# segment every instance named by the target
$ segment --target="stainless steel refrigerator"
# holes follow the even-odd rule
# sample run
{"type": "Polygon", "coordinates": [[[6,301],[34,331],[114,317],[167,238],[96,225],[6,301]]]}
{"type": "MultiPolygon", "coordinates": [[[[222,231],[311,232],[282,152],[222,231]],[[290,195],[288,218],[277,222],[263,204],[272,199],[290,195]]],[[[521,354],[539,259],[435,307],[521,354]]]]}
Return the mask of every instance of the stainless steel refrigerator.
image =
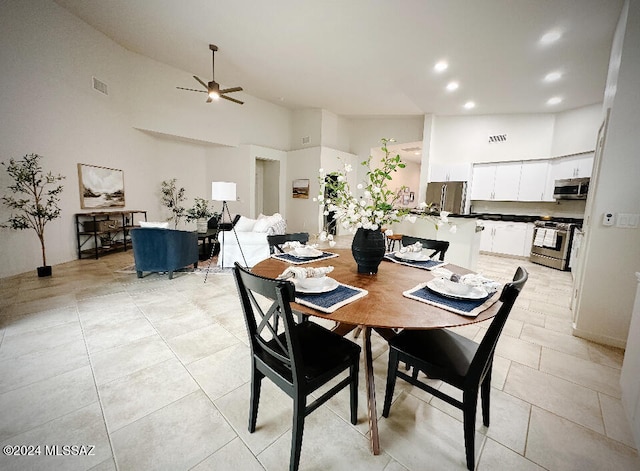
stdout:
{"type": "Polygon", "coordinates": [[[427,186],[425,203],[434,205],[433,209],[439,211],[447,211],[454,214],[463,214],[465,210],[467,181],[449,181],[445,182],[429,182],[427,186]]]}

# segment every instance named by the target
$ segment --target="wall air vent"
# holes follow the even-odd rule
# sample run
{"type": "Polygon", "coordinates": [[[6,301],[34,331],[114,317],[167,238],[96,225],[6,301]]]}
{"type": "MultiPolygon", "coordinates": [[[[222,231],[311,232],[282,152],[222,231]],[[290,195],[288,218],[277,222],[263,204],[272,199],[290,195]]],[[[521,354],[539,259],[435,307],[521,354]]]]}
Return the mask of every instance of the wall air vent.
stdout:
{"type": "Polygon", "coordinates": [[[404,152],[409,152],[413,153],[418,152],[422,150],[421,147],[411,147],[409,148],[402,148],[401,150],[404,152]]]}
{"type": "Polygon", "coordinates": [[[302,144],[309,144],[310,142],[310,137],[308,136],[302,138],[302,144]]]}
{"type": "Polygon", "coordinates": [[[488,140],[489,143],[495,143],[506,142],[507,140],[507,134],[498,134],[494,135],[489,135],[488,140]]]}
{"type": "Polygon", "coordinates": [[[93,87],[93,89],[105,95],[108,95],[108,89],[107,84],[101,81],[95,77],[92,77],[93,87]]]}

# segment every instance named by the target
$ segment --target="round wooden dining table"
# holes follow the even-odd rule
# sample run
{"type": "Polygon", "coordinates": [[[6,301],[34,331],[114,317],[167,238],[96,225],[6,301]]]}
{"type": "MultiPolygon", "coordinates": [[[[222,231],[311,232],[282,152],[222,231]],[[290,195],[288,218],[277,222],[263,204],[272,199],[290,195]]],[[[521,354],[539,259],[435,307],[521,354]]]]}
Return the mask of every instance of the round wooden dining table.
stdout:
{"type": "MultiPolygon", "coordinates": [[[[367,295],[328,314],[297,303],[291,305],[296,311],[337,322],[334,331],[344,336],[359,326],[362,330],[366,389],[371,446],[372,452],[376,455],[380,453],[371,344],[371,330],[375,329],[381,336],[387,339],[395,335],[394,329],[433,329],[460,326],[483,321],[495,316],[499,308],[500,302],[495,303],[476,317],[462,316],[442,308],[405,297],[402,293],[421,283],[431,280],[434,276],[431,271],[383,260],[376,275],[361,274],[357,272],[357,266],[349,249],[331,249],[324,251],[336,253],[337,257],[301,265],[305,267],[335,267],[329,276],[342,283],[367,290],[367,295]]],[[[272,278],[278,277],[291,264],[274,258],[269,258],[252,267],[252,272],[261,276],[272,278]]],[[[473,273],[469,270],[455,265],[447,264],[446,269],[458,274],[473,273]]]]}

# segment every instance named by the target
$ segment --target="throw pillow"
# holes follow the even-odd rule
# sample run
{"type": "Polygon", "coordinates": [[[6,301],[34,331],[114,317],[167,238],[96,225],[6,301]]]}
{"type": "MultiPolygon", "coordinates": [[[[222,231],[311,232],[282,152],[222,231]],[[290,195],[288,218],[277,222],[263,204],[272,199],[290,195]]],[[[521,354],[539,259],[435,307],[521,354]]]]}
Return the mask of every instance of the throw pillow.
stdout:
{"type": "Polygon", "coordinates": [[[234,227],[237,232],[249,232],[254,231],[254,227],[257,221],[257,220],[241,216],[240,218],[234,227]]]}
{"type": "Polygon", "coordinates": [[[258,219],[253,228],[253,232],[257,232],[264,233],[268,231],[272,224],[272,222],[269,217],[264,217],[258,219]]]}
{"type": "Polygon", "coordinates": [[[161,228],[165,229],[169,228],[169,223],[167,222],[156,222],[144,221],[140,221],[139,223],[140,227],[147,228],[161,228]]]}
{"type": "Polygon", "coordinates": [[[276,235],[285,234],[286,232],[286,221],[280,216],[278,220],[269,228],[268,233],[270,235],[276,235]]]}

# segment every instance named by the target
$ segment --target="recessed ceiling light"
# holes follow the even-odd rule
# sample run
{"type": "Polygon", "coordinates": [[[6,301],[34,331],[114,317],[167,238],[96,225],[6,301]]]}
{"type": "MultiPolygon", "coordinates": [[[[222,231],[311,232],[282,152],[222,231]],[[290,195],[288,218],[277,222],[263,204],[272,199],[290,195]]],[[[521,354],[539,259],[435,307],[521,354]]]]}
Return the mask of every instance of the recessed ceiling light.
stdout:
{"type": "Polygon", "coordinates": [[[558,71],[554,71],[554,72],[549,73],[544,77],[544,81],[547,82],[554,82],[562,78],[562,73],[558,71]]]}
{"type": "Polygon", "coordinates": [[[476,104],[472,101],[468,101],[463,105],[465,109],[471,109],[475,108],[476,104]]]}
{"type": "Polygon", "coordinates": [[[449,91],[453,91],[458,89],[459,87],[459,83],[455,81],[451,81],[453,82],[449,82],[446,86],[446,89],[449,91]]]}
{"type": "Polygon", "coordinates": [[[421,152],[420,151],[416,151],[415,153],[414,151],[414,155],[415,155],[418,156],[416,155],[421,155],[421,152]]]}
{"type": "Polygon", "coordinates": [[[557,96],[549,99],[547,102],[548,105],[556,105],[562,102],[562,98],[557,96]]]}
{"type": "Polygon", "coordinates": [[[448,67],[448,63],[445,61],[440,61],[435,64],[434,69],[437,72],[441,72],[445,71],[448,67]]]}
{"type": "Polygon", "coordinates": [[[540,38],[539,43],[543,45],[549,45],[557,41],[561,38],[562,34],[559,30],[553,30],[546,33],[540,38]]]}

